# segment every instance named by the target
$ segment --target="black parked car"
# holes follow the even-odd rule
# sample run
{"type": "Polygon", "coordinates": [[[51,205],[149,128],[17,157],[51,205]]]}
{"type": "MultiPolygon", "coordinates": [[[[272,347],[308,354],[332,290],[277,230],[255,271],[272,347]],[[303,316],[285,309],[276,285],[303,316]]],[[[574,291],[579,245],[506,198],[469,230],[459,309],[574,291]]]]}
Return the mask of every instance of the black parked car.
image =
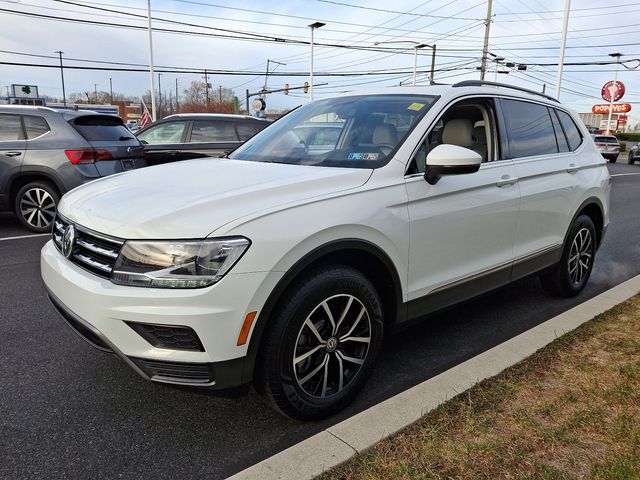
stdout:
{"type": "Polygon", "coordinates": [[[13,210],[24,225],[36,232],[50,232],[60,196],[78,185],[101,177],[145,166],[142,145],[124,125],[119,117],[86,111],[57,110],[45,107],[0,105],[0,211],[13,210]]]}
{"type": "Polygon", "coordinates": [[[270,124],[270,121],[249,116],[225,114],[179,114],[169,116],[136,132],[136,136],[145,146],[145,157],[149,165],[153,165],[176,161],[210,156],[215,157],[223,156],[236,148],[270,124]]]}

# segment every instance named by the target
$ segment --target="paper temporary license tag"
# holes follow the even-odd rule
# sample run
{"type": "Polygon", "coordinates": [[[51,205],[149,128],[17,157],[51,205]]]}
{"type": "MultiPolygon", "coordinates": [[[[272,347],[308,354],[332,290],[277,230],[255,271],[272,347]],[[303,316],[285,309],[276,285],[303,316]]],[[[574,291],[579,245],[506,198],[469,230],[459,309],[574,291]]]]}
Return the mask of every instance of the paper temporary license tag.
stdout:
{"type": "Polygon", "coordinates": [[[413,103],[407,107],[407,109],[415,111],[418,111],[422,109],[425,105],[426,104],[420,103],[413,103]]]}
{"type": "Polygon", "coordinates": [[[378,159],[380,154],[378,153],[349,153],[348,155],[348,159],[351,160],[376,160],[378,159]]]}

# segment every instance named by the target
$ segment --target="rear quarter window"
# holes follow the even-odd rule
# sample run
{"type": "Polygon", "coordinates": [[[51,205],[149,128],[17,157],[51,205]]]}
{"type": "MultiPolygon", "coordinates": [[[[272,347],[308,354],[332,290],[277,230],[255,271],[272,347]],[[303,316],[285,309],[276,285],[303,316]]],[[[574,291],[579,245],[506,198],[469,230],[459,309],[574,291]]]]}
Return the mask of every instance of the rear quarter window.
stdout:
{"type": "Polygon", "coordinates": [[[23,118],[26,134],[28,139],[33,139],[41,136],[47,133],[51,130],[47,122],[43,117],[37,116],[28,115],[24,115],[23,118]]]}
{"type": "Polygon", "coordinates": [[[131,139],[135,138],[131,132],[124,126],[122,121],[119,117],[115,117],[106,115],[89,115],[78,117],[70,121],[73,127],[88,141],[119,141],[123,139],[131,139]]]}
{"type": "Polygon", "coordinates": [[[577,149],[582,142],[582,134],[569,114],[560,110],[556,110],[556,112],[568,141],[570,150],[573,151],[577,149]]]}

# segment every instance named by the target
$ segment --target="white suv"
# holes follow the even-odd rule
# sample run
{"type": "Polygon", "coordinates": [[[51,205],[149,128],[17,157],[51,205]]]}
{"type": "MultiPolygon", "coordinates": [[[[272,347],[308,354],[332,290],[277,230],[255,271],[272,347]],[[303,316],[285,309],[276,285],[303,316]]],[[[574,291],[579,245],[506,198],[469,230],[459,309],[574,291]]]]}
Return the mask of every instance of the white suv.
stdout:
{"type": "Polygon", "coordinates": [[[450,86],[387,89],[317,100],[275,122],[224,159],[181,162],[115,175],[78,188],[62,197],[52,239],[42,248],[42,275],[53,304],[72,327],[95,347],[115,353],[144,378],[159,382],[211,389],[228,389],[252,384],[281,412],[299,419],[322,418],[345,406],[363,386],[381,346],[382,338],[392,327],[538,272],[546,290],[566,297],[578,294],[587,282],[609,219],[610,176],[603,160],[577,116],[550,97],[509,86],[470,81],[450,86]],[[309,147],[304,141],[313,129],[327,138],[309,147]]]}

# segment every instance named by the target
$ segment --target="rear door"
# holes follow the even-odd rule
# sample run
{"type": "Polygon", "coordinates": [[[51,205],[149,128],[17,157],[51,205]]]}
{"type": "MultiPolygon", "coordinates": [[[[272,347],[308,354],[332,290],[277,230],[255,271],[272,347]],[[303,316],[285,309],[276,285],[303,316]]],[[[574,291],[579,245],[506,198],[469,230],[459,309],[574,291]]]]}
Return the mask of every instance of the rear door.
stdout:
{"type": "Polygon", "coordinates": [[[12,207],[9,204],[9,181],[11,177],[18,173],[24,160],[26,149],[26,142],[20,114],[0,114],[0,209],[8,209],[12,207]]]}
{"type": "Polygon", "coordinates": [[[183,159],[182,152],[183,144],[186,140],[190,124],[189,120],[183,119],[175,119],[177,120],[165,121],[154,124],[136,134],[137,138],[144,145],[145,159],[149,165],[154,165],[177,161],[183,159]]]}
{"type": "Polygon", "coordinates": [[[519,180],[521,196],[521,205],[514,244],[514,278],[522,276],[539,267],[554,263],[559,259],[564,238],[576,203],[581,193],[580,176],[576,174],[580,166],[580,161],[574,150],[582,143],[580,137],[573,139],[570,147],[555,109],[544,104],[521,100],[502,98],[500,102],[506,122],[510,156],[514,163],[519,180]]]}
{"type": "Polygon", "coordinates": [[[82,115],[69,120],[72,125],[93,148],[98,152],[95,164],[100,176],[104,176],[144,166],[143,147],[136,137],[126,128],[119,117],[108,115],[82,115]]]}
{"type": "Polygon", "coordinates": [[[223,119],[199,119],[193,121],[188,139],[183,148],[183,157],[188,158],[215,157],[220,157],[231,152],[238,147],[241,143],[234,121],[223,119]]]}

